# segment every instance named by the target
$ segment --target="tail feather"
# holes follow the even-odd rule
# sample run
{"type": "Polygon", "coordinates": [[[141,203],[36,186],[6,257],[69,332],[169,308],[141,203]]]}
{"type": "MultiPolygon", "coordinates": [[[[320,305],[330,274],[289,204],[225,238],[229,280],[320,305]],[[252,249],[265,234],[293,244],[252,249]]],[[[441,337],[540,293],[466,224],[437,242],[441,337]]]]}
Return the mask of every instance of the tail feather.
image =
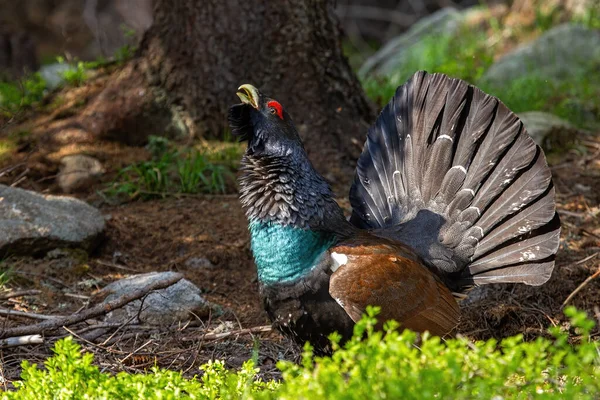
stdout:
{"type": "MultiPolygon", "coordinates": [[[[533,165],[523,173],[514,181],[507,186],[497,199],[485,211],[477,223],[483,230],[485,234],[498,222],[508,215],[519,211],[547,189],[551,181],[551,174],[540,149],[536,160],[533,165]]],[[[480,205],[477,198],[474,202],[474,206],[482,209],[487,205],[482,202],[480,205]]]]}
{"type": "Polygon", "coordinates": [[[509,265],[537,260],[543,260],[553,255],[557,250],[553,244],[557,241],[560,232],[556,231],[550,231],[550,232],[508,245],[480,258],[469,265],[469,270],[474,277],[479,273],[509,265]]]}
{"type": "Polygon", "coordinates": [[[513,184],[515,178],[519,172],[529,165],[536,155],[537,149],[533,140],[529,137],[525,135],[519,135],[516,141],[500,161],[494,171],[486,181],[478,192],[475,200],[474,205],[482,210],[486,208],[495,197],[506,187],[513,184]]]}
{"type": "Polygon", "coordinates": [[[481,136],[485,134],[494,120],[494,113],[497,103],[497,99],[487,95],[481,91],[470,88],[471,98],[467,97],[468,102],[469,100],[470,111],[466,119],[465,125],[459,140],[457,150],[454,159],[454,165],[467,166],[480,140],[481,136]]]}
{"type": "MultiPolygon", "coordinates": [[[[503,283],[525,283],[534,286],[538,286],[544,284],[551,276],[554,265],[554,260],[540,263],[528,263],[511,266],[506,266],[500,269],[491,269],[476,275],[476,284],[503,283]]],[[[464,281],[464,285],[472,284],[473,280],[464,281]]]]}
{"type": "Polygon", "coordinates": [[[417,72],[405,85],[401,86],[369,131],[363,152],[358,161],[356,176],[349,196],[353,209],[351,220],[355,225],[408,244],[437,272],[452,286],[460,289],[464,285],[497,282],[523,282],[534,286],[548,279],[554,265],[553,259],[558,247],[560,227],[555,208],[551,174],[542,151],[527,134],[520,120],[497,99],[462,81],[442,75],[417,72]]]}
{"type": "Polygon", "coordinates": [[[473,255],[475,259],[487,253],[499,244],[524,234],[540,227],[548,223],[553,219],[555,212],[553,201],[555,194],[553,186],[545,195],[535,202],[531,204],[525,209],[510,218],[505,222],[495,228],[485,236],[477,246],[473,255]]]}
{"type": "Polygon", "coordinates": [[[493,123],[484,137],[480,146],[474,154],[474,156],[468,168],[468,173],[465,182],[465,187],[475,190],[477,190],[479,186],[492,170],[495,166],[501,154],[506,148],[521,132],[522,126],[516,115],[512,113],[504,106],[498,103],[496,106],[496,111],[493,123]]]}

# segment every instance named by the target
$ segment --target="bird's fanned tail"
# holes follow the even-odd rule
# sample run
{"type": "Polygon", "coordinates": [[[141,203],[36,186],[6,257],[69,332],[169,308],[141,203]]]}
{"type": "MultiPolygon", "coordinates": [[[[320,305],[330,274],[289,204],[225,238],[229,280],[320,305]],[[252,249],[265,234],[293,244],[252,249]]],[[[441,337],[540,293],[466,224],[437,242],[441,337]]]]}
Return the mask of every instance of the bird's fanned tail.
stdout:
{"type": "Polygon", "coordinates": [[[514,282],[538,285],[548,280],[554,266],[554,259],[559,243],[560,224],[555,209],[555,194],[549,169],[542,151],[527,134],[520,120],[499,100],[464,82],[444,75],[418,72],[405,85],[401,86],[369,131],[363,152],[359,159],[355,179],[349,196],[353,209],[351,220],[355,225],[372,230],[378,235],[392,238],[412,246],[428,265],[439,273],[447,284],[457,289],[476,284],[514,282]]]}

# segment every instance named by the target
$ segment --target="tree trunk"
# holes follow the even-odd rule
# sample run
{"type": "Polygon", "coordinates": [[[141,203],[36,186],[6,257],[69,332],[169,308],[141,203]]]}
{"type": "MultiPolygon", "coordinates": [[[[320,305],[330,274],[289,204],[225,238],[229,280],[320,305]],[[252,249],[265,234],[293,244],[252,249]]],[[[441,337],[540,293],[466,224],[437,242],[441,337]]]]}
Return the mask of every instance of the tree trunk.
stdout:
{"type": "MultiPolygon", "coordinates": [[[[342,53],[338,24],[334,17],[331,1],[323,0],[254,1],[214,0],[155,0],[154,23],[143,39],[140,50],[150,85],[164,89],[170,102],[186,110],[190,118],[188,126],[194,134],[219,138],[226,128],[227,107],[238,101],[235,93],[240,84],[251,83],[284,105],[296,123],[310,157],[318,168],[326,177],[339,178],[339,174],[331,173],[331,167],[341,165],[342,160],[354,159],[364,140],[367,127],[373,116],[373,111],[358,81],[342,53]]],[[[343,177],[349,179],[347,169],[343,177]]]]}

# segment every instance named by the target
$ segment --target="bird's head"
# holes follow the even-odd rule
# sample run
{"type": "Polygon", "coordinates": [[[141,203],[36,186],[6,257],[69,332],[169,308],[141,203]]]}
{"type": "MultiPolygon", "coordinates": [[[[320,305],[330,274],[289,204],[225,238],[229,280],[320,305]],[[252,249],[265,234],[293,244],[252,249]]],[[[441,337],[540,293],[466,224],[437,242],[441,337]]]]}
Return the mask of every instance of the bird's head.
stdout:
{"type": "Polygon", "coordinates": [[[303,148],[300,138],[290,116],[279,102],[263,94],[256,88],[248,83],[239,87],[237,94],[242,103],[231,106],[228,118],[233,135],[239,137],[241,141],[248,141],[248,150],[254,153],[260,153],[272,155],[284,155],[296,148],[303,148]]]}

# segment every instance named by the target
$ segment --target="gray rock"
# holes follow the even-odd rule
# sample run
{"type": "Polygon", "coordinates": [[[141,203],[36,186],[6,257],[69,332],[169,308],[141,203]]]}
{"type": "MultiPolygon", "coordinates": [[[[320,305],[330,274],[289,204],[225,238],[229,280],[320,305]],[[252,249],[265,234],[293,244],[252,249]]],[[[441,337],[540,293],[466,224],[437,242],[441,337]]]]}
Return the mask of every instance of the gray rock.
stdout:
{"type": "Polygon", "coordinates": [[[538,111],[527,112],[519,113],[518,115],[530,135],[538,145],[542,146],[546,137],[555,129],[563,129],[574,130],[573,126],[568,122],[552,114],[538,111]]]}
{"type": "Polygon", "coordinates": [[[502,86],[513,80],[533,72],[538,76],[550,79],[569,79],[579,71],[588,70],[600,62],[600,31],[588,29],[582,26],[569,24],[562,24],[548,31],[534,41],[524,44],[495,62],[483,75],[482,81],[493,86],[502,86]]]}
{"type": "MultiPolygon", "coordinates": [[[[157,325],[170,325],[182,321],[186,321],[198,317],[202,318],[208,316],[210,309],[210,305],[201,295],[200,289],[188,280],[182,279],[176,283],[166,288],[149,293],[143,300],[136,300],[119,309],[112,311],[106,315],[105,321],[116,323],[129,321],[157,325]]],[[[109,294],[104,298],[105,303],[113,300],[140,287],[147,286],[151,281],[164,279],[175,272],[153,272],[145,274],[135,275],[112,283],[105,287],[102,292],[109,294]]]]}
{"type": "Polygon", "coordinates": [[[74,71],[78,69],[76,67],[65,63],[55,63],[42,66],[38,71],[41,77],[45,80],[47,89],[52,90],[62,85],[65,81],[64,77],[64,73],[68,71],[74,71]]]}
{"type": "Polygon", "coordinates": [[[381,75],[389,75],[401,67],[406,59],[406,51],[425,37],[436,34],[451,34],[455,32],[464,18],[464,14],[451,7],[443,8],[420,20],[411,27],[408,31],[386,43],[383,47],[372,56],[368,58],[359,70],[359,76],[365,76],[370,74],[381,75]]]}
{"type": "Polygon", "coordinates": [[[0,185],[0,254],[39,254],[58,247],[78,247],[88,250],[95,248],[105,227],[104,219],[98,210],[80,200],[68,197],[44,195],[31,191],[0,185]]]}
{"type": "Polygon", "coordinates": [[[93,157],[81,154],[76,154],[63,157],[60,162],[60,170],[58,174],[57,181],[61,189],[66,193],[70,193],[87,189],[100,178],[99,177],[105,173],[105,170],[100,162],[93,157]]]}
{"type": "Polygon", "coordinates": [[[578,135],[586,133],[568,122],[550,113],[535,111],[519,113],[518,116],[523,123],[529,134],[537,144],[546,150],[550,150],[573,143],[578,135]]]}

